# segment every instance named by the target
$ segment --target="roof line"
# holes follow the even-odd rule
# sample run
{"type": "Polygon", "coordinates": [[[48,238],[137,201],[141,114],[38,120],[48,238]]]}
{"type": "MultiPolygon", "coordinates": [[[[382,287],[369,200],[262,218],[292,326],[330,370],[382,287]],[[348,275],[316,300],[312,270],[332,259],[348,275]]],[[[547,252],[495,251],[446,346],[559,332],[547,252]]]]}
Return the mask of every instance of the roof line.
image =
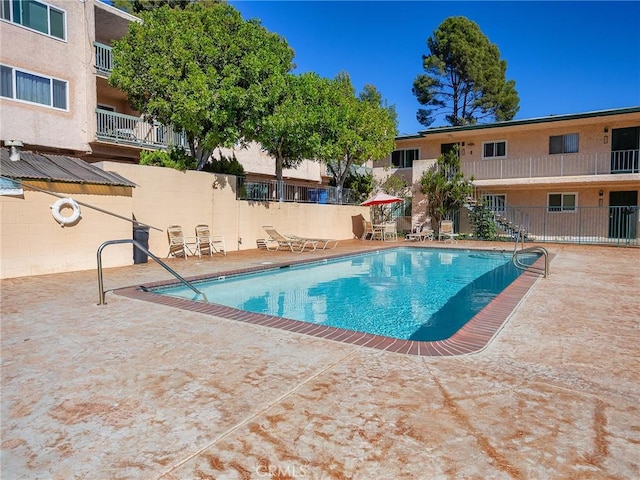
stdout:
{"type": "Polygon", "coordinates": [[[460,131],[495,128],[542,123],[563,121],[587,118],[600,117],[640,112],[640,106],[629,107],[588,112],[573,114],[551,115],[546,117],[536,117],[527,119],[478,124],[459,126],[444,126],[423,130],[413,135],[404,135],[395,137],[398,139],[420,138],[431,134],[456,132],[460,131]]]}
{"type": "Polygon", "coordinates": [[[11,161],[9,150],[5,148],[0,148],[0,170],[3,176],[15,179],[22,179],[52,181],[66,183],[97,185],[106,185],[124,187],[136,187],[135,183],[116,173],[106,171],[75,157],[50,154],[43,154],[31,151],[21,151],[21,161],[11,161]]]}

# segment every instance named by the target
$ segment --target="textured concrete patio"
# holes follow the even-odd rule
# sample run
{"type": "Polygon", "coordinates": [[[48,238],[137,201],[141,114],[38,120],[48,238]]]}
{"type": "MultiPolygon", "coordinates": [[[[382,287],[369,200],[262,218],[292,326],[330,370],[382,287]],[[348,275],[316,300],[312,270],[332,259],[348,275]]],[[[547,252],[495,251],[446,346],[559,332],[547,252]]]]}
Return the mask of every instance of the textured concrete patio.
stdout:
{"type": "MultiPolygon", "coordinates": [[[[97,273],[90,271],[3,280],[1,286],[2,450],[0,475],[4,479],[264,479],[640,479],[640,346],[640,249],[590,246],[545,245],[554,255],[549,278],[538,280],[489,345],[477,354],[448,357],[411,356],[344,343],[168,307],[107,293],[107,305],[98,306],[97,273]]],[[[171,259],[169,265],[184,276],[227,271],[272,261],[300,260],[300,254],[252,250],[207,258],[171,259]]],[[[105,288],[113,289],[171,278],[160,266],[150,263],[105,270],[105,288]]],[[[378,248],[377,242],[343,241],[331,254],[378,248]]],[[[476,244],[460,242],[456,248],[512,248],[512,244],[476,244]]],[[[324,253],[314,252],[301,254],[315,259],[324,253]]]]}

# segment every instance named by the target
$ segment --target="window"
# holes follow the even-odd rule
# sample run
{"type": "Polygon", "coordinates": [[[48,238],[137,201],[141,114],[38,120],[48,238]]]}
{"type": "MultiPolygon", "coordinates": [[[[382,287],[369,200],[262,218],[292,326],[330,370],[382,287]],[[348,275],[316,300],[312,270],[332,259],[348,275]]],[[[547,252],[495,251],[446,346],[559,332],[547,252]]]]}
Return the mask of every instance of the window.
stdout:
{"type": "Polygon", "coordinates": [[[68,83],[64,81],[38,75],[3,65],[0,65],[0,96],[17,100],[44,105],[58,109],[67,110],[67,99],[68,83]]]}
{"type": "Polygon", "coordinates": [[[502,158],[506,157],[506,141],[499,141],[495,142],[483,142],[483,158],[502,158]]]}
{"type": "Polygon", "coordinates": [[[66,40],[66,15],[64,11],[36,0],[0,0],[0,18],[62,40],[66,40]]]}
{"type": "Polygon", "coordinates": [[[393,151],[391,157],[392,165],[399,168],[412,168],[413,162],[419,158],[419,149],[406,149],[404,150],[397,150],[393,151]]]}
{"type": "Polygon", "coordinates": [[[570,134],[555,136],[550,136],[549,141],[549,154],[576,153],[578,152],[578,133],[570,134]]]}
{"type": "Polygon", "coordinates": [[[483,202],[491,211],[501,213],[506,211],[506,194],[485,194],[481,196],[483,202]]]}
{"type": "Polygon", "coordinates": [[[3,65],[0,65],[0,96],[9,98],[13,98],[13,90],[12,69],[3,65]]]}
{"type": "Polygon", "coordinates": [[[548,212],[552,212],[575,211],[577,204],[577,194],[573,193],[549,193],[548,196],[548,212]]]}

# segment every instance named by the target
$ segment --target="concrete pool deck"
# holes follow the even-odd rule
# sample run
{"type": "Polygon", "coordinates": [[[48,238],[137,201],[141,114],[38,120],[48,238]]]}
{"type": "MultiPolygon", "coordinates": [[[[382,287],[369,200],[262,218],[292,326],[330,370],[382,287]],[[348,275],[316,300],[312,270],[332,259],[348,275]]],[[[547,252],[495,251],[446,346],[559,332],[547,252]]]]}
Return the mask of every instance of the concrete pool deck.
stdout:
{"type": "MultiPolygon", "coordinates": [[[[212,316],[106,293],[107,304],[99,307],[96,270],[2,280],[1,288],[1,406],[2,448],[0,470],[3,479],[262,479],[457,479],[640,478],[640,346],[640,248],[545,244],[554,257],[549,278],[538,280],[493,340],[481,351],[469,355],[437,357],[405,355],[212,316]]],[[[298,254],[252,250],[211,257],[168,260],[169,265],[185,278],[277,262],[381,247],[381,242],[341,241],[336,250],[298,254]]],[[[113,289],[168,279],[170,275],[155,263],[104,269],[105,289],[113,289]]],[[[510,251],[513,245],[460,242],[454,248],[496,248],[510,251]]]]}

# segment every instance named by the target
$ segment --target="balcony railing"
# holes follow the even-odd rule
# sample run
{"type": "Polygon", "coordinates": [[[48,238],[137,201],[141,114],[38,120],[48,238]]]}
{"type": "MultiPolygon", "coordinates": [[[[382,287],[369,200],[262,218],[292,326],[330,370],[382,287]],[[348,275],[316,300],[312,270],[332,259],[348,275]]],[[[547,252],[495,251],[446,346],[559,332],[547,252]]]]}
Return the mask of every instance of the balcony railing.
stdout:
{"type": "Polygon", "coordinates": [[[599,152],[588,154],[570,154],[531,158],[486,160],[469,162],[462,161],[461,167],[466,176],[472,176],[477,180],[529,178],[595,175],[626,173],[639,173],[639,150],[621,150],[623,151],[599,152]]]}
{"type": "Polygon", "coordinates": [[[106,76],[110,74],[113,67],[112,47],[98,42],[94,42],[95,60],[95,66],[97,73],[106,76]]]}
{"type": "Polygon", "coordinates": [[[237,187],[236,191],[238,200],[258,201],[268,201],[277,202],[281,200],[287,202],[329,204],[356,205],[358,202],[353,193],[350,189],[325,186],[312,186],[308,184],[296,183],[273,180],[257,181],[248,181],[243,177],[237,177],[237,187]]]}
{"type": "Polygon", "coordinates": [[[185,135],[180,132],[175,132],[171,127],[155,122],[150,123],[139,117],[122,114],[96,108],[97,122],[97,129],[96,136],[98,140],[130,145],[151,149],[164,149],[174,146],[180,146],[186,148],[188,146],[185,135]]]}

